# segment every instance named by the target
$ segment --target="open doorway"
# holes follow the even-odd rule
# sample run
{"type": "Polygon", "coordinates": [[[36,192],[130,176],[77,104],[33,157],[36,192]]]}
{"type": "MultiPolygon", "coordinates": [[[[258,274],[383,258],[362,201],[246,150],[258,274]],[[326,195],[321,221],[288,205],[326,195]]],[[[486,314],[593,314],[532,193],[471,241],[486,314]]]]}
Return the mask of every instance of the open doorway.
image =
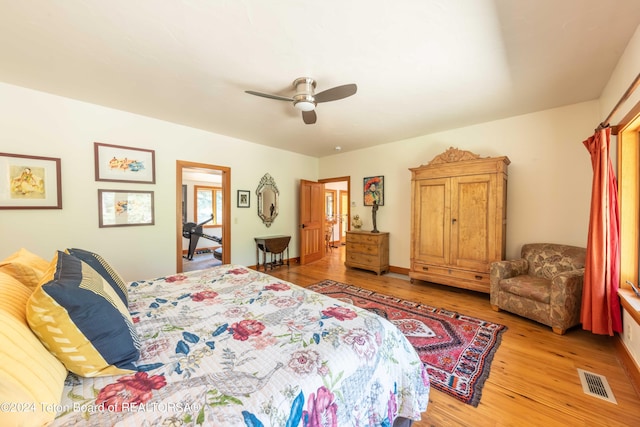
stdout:
{"type": "Polygon", "coordinates": [[[220,263],[230,264],[230,168],[221,166],[183,161],[178,160],[176,164],[176,232],[177,236],[176,253],[177,272],[181,272],[196,269],[207,268],[220,263]],[[186,228],[184,224],[192,224],[186,228]]]}
{"type": "Polygon", "coordinates": [[[325,210],[327,241],[327,249],[330,250],[338,247],[344,244],[346,240],[346,233],[350,228],[350,176],[324,179],[318,181],[325,184],[325,210]]]}

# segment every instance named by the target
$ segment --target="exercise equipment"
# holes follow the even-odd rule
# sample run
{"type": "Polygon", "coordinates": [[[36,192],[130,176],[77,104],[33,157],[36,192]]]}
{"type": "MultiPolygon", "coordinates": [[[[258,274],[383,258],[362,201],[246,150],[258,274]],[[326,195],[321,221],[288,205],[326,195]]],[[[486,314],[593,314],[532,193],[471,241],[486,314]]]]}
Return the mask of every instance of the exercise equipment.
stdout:
{"type": "Polygon", "coordinates": [[[189,247],[187,256],[185,258],[192,261],[200,236],[205,238],[213,241],[219,244],[222,244],[222,239],[219,237],[210,235],[203,233],[203,225],[213,220],[213,214],[211,218],[204,221],[198,224],[191,222],[183,223],[183,228],[182,233],[183,237],[189,239],[189,247]]]}

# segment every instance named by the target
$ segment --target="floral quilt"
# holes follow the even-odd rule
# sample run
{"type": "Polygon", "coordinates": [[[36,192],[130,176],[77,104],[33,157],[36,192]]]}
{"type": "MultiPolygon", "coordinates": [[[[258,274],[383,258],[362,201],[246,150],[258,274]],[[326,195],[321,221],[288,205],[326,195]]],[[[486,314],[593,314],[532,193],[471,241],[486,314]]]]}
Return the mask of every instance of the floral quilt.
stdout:
{"type": "Polygon", "coordinates": [[[111,426],[334,426],[391,426],[396,418],[418,420],[427,407],[430,387],[428,377],[415,351],[400,331],[385,319],[354,306],[238,265],[225,265],[209,269],[129,283],[129,309],[141,341],[141,356],[136,365],[138,371],[127,375],[87,378],[69,374],[54,425],[111,426]]]}

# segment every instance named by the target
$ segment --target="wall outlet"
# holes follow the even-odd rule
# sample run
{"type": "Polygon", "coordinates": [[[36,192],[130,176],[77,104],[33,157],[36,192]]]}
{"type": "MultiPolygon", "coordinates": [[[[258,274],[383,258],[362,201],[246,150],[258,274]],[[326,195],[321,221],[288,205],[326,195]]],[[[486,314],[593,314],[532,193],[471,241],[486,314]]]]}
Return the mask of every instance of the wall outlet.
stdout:
{"type": "Polygon", "coordinates": [[[625,340],[630,343],[631,343],[632,339],[632,328],[628,321],[625,325],[624,323],[624,332],[625,340]]]}

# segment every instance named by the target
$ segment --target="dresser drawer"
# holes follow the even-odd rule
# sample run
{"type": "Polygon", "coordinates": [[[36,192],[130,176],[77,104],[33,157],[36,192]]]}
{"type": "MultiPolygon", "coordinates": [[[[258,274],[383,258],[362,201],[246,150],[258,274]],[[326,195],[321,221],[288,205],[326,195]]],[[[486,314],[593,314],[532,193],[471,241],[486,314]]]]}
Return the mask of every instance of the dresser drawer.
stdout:
{"type": "Polygon", "coordinates": [[[369,245],[358,243],[348,243],[348,252],[372,255],[379,255],[379,245],[369,245]]]}
{"type": "Polygon", "coordinates": [[[361,253],[348,253],[346,255],[345,262],[349,264],[356,264],[370,266],[376,266],[380,265],[380,260],[378,256],[373,256],[361,253]]]}
{"type": "Polygon", "coordinates": [[[361,244],[377,245],[380,241],[382,235],[378,235],[368,234],[355,232],[347,233],[347,237],[346,239],[348,243],[361,244]]]}

